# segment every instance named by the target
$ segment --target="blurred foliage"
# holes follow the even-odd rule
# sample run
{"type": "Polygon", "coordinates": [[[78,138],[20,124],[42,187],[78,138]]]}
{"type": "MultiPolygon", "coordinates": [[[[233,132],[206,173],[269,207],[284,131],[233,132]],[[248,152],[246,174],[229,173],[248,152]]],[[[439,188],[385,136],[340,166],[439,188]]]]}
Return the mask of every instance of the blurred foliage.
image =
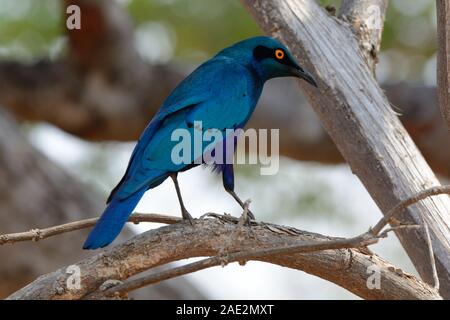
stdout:
{"type": "Polygon", "coordinates": [[[15,57],[19,59],[31,59],[34,57],[43,55],[50,56],[54,56],[54,49],[61,40],[60,37],[63,32],[63,28],[60,1],[56,0],[0,0],[0,59],[15,57]]]}
{"type": "MultiPolygon", "coordinates": [[[[131,15],[137,27],[137,45],[144,58],[164,62],[174,59],[197,63],[231,43],[250,36],[260,34],[258,27],[237,0],[118,0],[131,15]]],[[[436,49],[435,32],[435,2],[431,0],[391,0],[390,3],[384,32],[380,67],[378,73],[380,80],[394,82],[404,81],[434,83],[434,63],[436,49]]],[[[64,48],[61,0],[0,0],[0,58],[11,58],[28,59],[45,55],[55,56],[64,48]]],[[[320,0],[321,5],[333,5],[338,7],[340,0],[320,0]]]]}
{"type": "Polygon", "coordinates": [[[172,33],[176,46],[175,55],[178,57],[189,58],[197,60],[202,59],[205,54],[209,55],[232,43],[251,36],[257,35],[261,33],[256,24],[250,17],[240,4],[239,1],[230,0],[132,0],[126,5],[129,11],[135,20],[138,27],[150,21],[156,21],[160,23],[172,33]]]}

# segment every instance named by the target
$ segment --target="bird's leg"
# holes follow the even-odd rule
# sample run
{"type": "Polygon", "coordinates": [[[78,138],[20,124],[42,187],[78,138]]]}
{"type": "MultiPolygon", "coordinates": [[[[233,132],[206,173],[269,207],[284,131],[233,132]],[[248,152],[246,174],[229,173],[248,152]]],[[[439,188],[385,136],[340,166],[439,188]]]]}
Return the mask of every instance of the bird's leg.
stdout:
{"type": "Polygon", "coordinates": [[[239,204],[242,208],[244,210],[246,210],[248,216],[251,220],[255,220],[255,217],[253,213],[248,209],[248,205],[246,206],[245,204],[238,196],[233,190],[226,190],[239,204]]]}
{"type": "Polygon", "coordinates": [[[252,212],[248,209],[248,205],[246,206],[244,202],[240,199],[234,191],[234,175],[233,164],[231,163],[227,163],[223,166],[222,171],[223,184],[225,189],[239,204],[243,210],[246,210],[247,214],[247,215],[251,220],[255,220],[255,217],[252,212]]]}
{"type": "Polygon", "coordinates": [[[188,220],[191,225],[193,225],[193,219],[192,217],[185,207],[183,201],[177,178],[178,173],[173,173],[169,175],[172,179],[174,183],[177,194],[181,209],[183,219],[188,220]]]}

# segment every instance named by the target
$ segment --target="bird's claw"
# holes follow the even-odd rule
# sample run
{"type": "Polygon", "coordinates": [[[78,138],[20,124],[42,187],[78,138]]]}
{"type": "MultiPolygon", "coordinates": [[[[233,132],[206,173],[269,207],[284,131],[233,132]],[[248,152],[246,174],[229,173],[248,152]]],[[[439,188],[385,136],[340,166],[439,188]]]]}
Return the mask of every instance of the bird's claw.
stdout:
{"type": "Polygon", "coordinates": [[[246,200],[243,204],[243,212],[238,224],[242,225],[251,226],[251,221],[254,220],[255,220],[255,218],[253,214],[249,209],[249,207],[251,200],[246,200]]]}
{"type": "Polygon", "coordinates": [[[255,216],[248,208],[247,211],[247,215],[250,221],[251,220],[256,220],[255,216]]]}
{"type": "Polygon", "coordinates": [[[188,220],[191,226],[193,226],[194,225],[193,218],[190,213],[186,210],[182,210],[182,216],[183,220],[188,220]]]}

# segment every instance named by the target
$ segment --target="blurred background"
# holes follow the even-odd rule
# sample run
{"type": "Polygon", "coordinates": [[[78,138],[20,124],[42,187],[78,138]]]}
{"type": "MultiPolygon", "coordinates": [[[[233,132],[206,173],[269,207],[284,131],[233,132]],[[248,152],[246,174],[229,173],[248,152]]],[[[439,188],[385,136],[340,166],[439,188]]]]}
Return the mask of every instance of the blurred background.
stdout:
{"type": "MultiPolygon", "coordinates": [[[[51,0],[0,0],[0,234],[39,228],[100,215],[107,195],[123,174],[136,139],[160,104],[179,81],[200,63],[222,48],[247,37],[262,34],[238,0],[83,0],[73,1],[51,0]],[[72,3],[81,6],[81,30],[66,30],[66,7],[72,3]]],[[[280,128],[280,152],[282,156],[279,173],[273,176],[260,176],[258,166],[239,166],[236,175],[236,191],[244,198],[252,199],[251,207],[258,219],[334,236],[351,236],[365,231],[379,219],[381,214],[367,192],[342,159],[292,79],[281,79],[268,84],[250,126],[257,128],[280,128]]],[[[377,72],[377,77],[404,124],[433,168],[443,181],[450,175],[450,150],[442,150],[440,143],[449,136],[441,120],[435,97],[436,71],[436,25],[435,2],[431,0],[390,0],[377,72]]],[[[244,267],[235,264],[209,269],[135,292],[135,298],[300,299],[358,299],[354,295],[333,284],[301,272],[258,262],[250,262],[244,267]]],[[[91,254],[80,250],[87,231],[63,235],[36,243],[22,243],[0,247],[0,297],[4,297],[41,275],[91,254]]],[[[240,215],[241,210],[222,188],[221,178],[199,167],[180,175],[180,183],[188,209],[196,218],[207,211],[240,215]]],[[[147,193],[135,211],[180,215],[174,186],[167,180],[163,185],[147,193]]],[[[372,248],[375,252],[406,271],[417,274],[394,235],[372,248]]],[[[140,224],[123,233],[122,241],[133,233],[159,227],[155,224],[140,224]]],[[[319,1],[323,5],[339,6],[339,1],[319,1]]]]}

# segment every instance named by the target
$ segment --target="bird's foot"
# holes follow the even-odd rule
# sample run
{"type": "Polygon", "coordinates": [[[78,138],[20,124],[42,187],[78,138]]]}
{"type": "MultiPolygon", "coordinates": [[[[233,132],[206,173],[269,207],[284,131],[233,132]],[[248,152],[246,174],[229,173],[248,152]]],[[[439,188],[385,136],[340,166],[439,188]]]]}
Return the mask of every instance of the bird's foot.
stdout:
{"type": "Polygon", "coordinates": [[[185,209],[183,210],[182,211],[182,216],[183,220],[188,220],[192,227],[194,225],[193,220],[193,218],[189,212],[185,209]]]}
{"type": "Polygon", "coordinates": [[[251,220],[255,220],[255,218],[253,214],[249,209],[249,206],[251,202],[250,198],[243,203],[243,212],[239,220],[238,226],[239,225],[243,226],[241,225],[251,226],[251,220]]]}
{"type": "Polygon", "coordinates": [[[251,212],[253,211],[250,211],[247,207],[247,215],[250,220],[256,220],[255,215],[251,212]]]}
{"type": "Polygon", "coordinates": [[[240,199],[238,195],[232,190],[226,190],[239,204],[246,214],[246,216],[252,220],[256,220],[254,215],[249,209],[249,205],[251,201],[252,200],[248,199],[244,202],[240,199]]]}

